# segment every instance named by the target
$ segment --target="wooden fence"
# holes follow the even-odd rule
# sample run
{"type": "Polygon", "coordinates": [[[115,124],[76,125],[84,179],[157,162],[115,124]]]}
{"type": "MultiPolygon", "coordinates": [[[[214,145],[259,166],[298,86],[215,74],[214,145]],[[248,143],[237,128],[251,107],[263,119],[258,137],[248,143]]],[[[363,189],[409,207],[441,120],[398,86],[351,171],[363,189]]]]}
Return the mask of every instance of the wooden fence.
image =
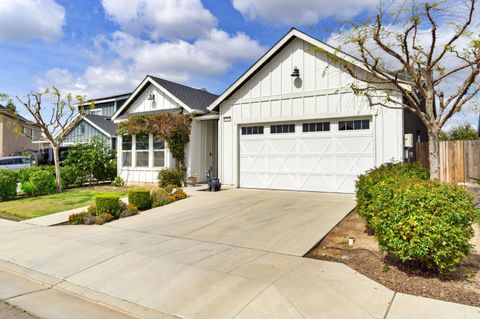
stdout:
{"type": "MultiPolygon", "coordinates": [[[[440,180],[444,182],[453,184],[464,183],[474,183],[478,180],[480,180],[480,140],[474,141],[440,141],[440,180]]],[[[421,143],[417,143],[415,153],[416,162],[427,168],[429,167],[428,142],[423,142],[421,143]]]]}

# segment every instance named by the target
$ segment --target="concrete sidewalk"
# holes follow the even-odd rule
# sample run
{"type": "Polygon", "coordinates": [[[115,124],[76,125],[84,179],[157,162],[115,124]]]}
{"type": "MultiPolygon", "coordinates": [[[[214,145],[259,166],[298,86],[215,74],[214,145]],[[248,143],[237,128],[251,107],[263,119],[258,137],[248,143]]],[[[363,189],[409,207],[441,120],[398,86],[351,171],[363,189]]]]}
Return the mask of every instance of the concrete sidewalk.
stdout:
{"type": "Polygon", "coordinates": [[[109,318],[105,310],[139,318],[241,318],[441,318],[480,318],[480,309],[466,306],[395,293],[342,264],[309,259],[294,255],[312,242],[313,229],[325,229],[307,217],[330,213],[338,206],[332,197],[331,205],[319,210],[315,200],[328,198],[309,193],[274,192],[231,190],[222,195],[199,192],[188,199],[132,217],[101,226],[67,226],[45,227],[12,222],[0,222],[0,270],[10,276],[0,274],[0,298],[9,297],[7,301],[41,317],[58,319],[59,313],[68,313],[68,319],[83,318],[109,318]],[[291,206],[285,207],[291,197],[305,202],[297,219],[289,217],[291,206]],[[99,312],[71,311],[93,303],[100,308],[99,312]],[[284,238],[282,232],[292,225],[292,231],[284,238]],[[248,241],[236,235],[241,230],[248,241]],[[279,252],[283,244],[286,248],[285,253],[279,252]]]}

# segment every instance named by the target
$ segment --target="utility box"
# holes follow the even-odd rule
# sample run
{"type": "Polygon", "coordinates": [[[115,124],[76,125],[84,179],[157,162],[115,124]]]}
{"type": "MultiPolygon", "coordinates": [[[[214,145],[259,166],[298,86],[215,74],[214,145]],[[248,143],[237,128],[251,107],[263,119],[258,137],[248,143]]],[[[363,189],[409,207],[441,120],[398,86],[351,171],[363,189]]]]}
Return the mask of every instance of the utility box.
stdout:
{"type": "Polygon", "coordinates": [[[408,133],[410,134],[404,134],[404,147],[407,148],[413,148],[414,146],[414,139],[413,134],[408,133]]]}

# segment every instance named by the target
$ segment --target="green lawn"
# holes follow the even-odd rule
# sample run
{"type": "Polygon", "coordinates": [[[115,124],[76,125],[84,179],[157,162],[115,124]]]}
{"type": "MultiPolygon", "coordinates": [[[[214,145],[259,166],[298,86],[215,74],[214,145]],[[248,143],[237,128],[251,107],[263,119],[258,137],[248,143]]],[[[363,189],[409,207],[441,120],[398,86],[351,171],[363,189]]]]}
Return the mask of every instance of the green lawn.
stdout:
{"type": "Polygon", "coordinates": [[[64,211],[89,205],[94,202],[94,196],[103,193],[118,192],[121,197],[126,196],[127,192],[126,188],[116,188],[105,186],[100,186],[98,187],[73,189],[65,191],[59,194],[55,194],[36,197],[18,199],[4,202],[0,202],[0,218],[14,220],[23,220],[37,217],[64,211]]]}
{"type": "Polygon", "coordinates": [[[480,208],[477,208],[477,221],[480,225],[480,208]]]}

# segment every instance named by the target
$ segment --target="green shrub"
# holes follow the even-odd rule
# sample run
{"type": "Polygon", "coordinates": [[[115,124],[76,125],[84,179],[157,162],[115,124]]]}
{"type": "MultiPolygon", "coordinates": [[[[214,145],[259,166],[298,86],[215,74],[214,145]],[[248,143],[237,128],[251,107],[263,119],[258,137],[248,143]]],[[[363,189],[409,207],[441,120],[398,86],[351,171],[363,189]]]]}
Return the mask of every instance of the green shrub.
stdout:
{"type": "Polygon", "coordinates": [[[30,196],[36,196],[54,193],[56,190],[56,182],[54,173],[48,170],[36,170],[29,173],[29,178],[28,182],[25,182],[21,184],[22,191],[26,194],[30,196]]]}
{"type": "Polygon", "coordinates": [[[126,205],[128,204],[123,203],[122,208],[120,212],[119,218],[124,218],[136,215],[139,213],[138,209],[135,205],[131,204],[126,205]]]}
{"type": "Polygon", "coordinates": [[[151,204],[150,191],[145,189],[138,189],[134,190],[130,190],[128,193],[128,201],[129,203],[134,205],[140,210],[145,210],[151,208],[151,204]]]}
{"type": "Polygon", "coordinates": [[[72,169],[77,177],[77,183],[92,183],[102,181],[110,181],[114,179],[116,175],[115,151],[101,138],[95,137],[88,143],[84,143],[78,144],[69,150],[67,158],[63,162],[64,166],[72,169]]]}
{"type": "Polygon", "coordinates": [[[19,183],[24,183],[29,182],[31,174],[34,172],[41,171],[48,171],[55,175],[55,167],[53,166],[49,166],[46,165],[42,166],[34,166],[21,169],[18,172],[18,179],[19,183]]]}
{"type": "Polygon", "coordinates": [[[160,170],[158,175],[159,185],[161,187],[165,187],[170,184],[176,186],[176,187],[180,187],[185,177],[185,170],[183,169],[163,169],[161,170],[160,170]]]}
{"type": "Polygon", "coordinates": [[[182,200],[186,198],[187,198],[187,194],[182,190],[184,189],[179,188],[170,196],[172,197],[174,201],[182,200]]]}
{"type": "Polygon", "coordinates": [[[125,181],[119,176],[116,176],[112,182],[111,185],[115,187],[123,187],[125,185],[125,181]]]}
{"type": "Polygon", "coordinates": [[[95,197],[96,213],[96,215],[99,215],[103,213],[108,213],[115,217],[116,218],[120,212],[120,198],[118,194],[102,194],[95,197]]]}
{"type": "MultiPolygon", "coordinates": [[[[397,183],[404,179],[417,179],[428,180],[430,176],[429,171],[422,167],[416,164],[398,163],[387,163],[368,171],[359,177],[356,183],[357,210],[360,216],[365,220],[367,227],[371,228],[371,219],[375,211],[375,208],[371,206],[371,201],[376,195],[373,191],[373,186],[380,184],[380,186],[385,187],[388,185],[397,183]]],[[[389,196],[394,196],[391,192],[389,196]]],[[[390,189],[392,193],[395,190],[390,189]]],[[[386,188],[385,192],[389,192],[386,188]]]]}
{"type": "Polygon", "coordinates": [[[153,208],[158,207],[172,203],[172,199],[167,191],[163,189],[159,189],[159,190],[152,191],[151,196],[152,202],[152,206],[153,208]]]}
{"type": "Polygon", "coordinates": [[[360,177],[357,183],[357,210],[375,234],[381,250],[399,258],[402,262],[413,264],[425,269],[431,269],[444,273],[452,272],[460,261],[470,254],[472,248],[469,242],[473,234],[471,225],[474,219],[475,210],[472,204],[472,196],[461,187],[442,184],[438,182],[428,180],[428,176],[420,168],[406,164],[387,164],[375,169],[360,177]]]}
{"type": "Polygon", "coordinates": [[[18,175],[16,172],[8,170],[2,170],[4,169],[0,170],[0,201],[2,201],[10,199],[15,197],[16,196],[17,186],[17,181],[18,175]]]}
{"type": "Polygon", "coordinates": [[[80,212],[82,213],[71,214],[68,218],[68,223],[72,225],[81,225],[86,223],[86,219],[91,216],[90,215],[88,212],[80,212]]]}
{"type": "Polygon", "coordinates": [[[61,177],[63,189],[64,188],[78,187],[81,186],[85,181],[85,179],[81,176],[80,172],[76,171],[73,167],[65,166],[67,167],[61,167],[61,177]]]}

